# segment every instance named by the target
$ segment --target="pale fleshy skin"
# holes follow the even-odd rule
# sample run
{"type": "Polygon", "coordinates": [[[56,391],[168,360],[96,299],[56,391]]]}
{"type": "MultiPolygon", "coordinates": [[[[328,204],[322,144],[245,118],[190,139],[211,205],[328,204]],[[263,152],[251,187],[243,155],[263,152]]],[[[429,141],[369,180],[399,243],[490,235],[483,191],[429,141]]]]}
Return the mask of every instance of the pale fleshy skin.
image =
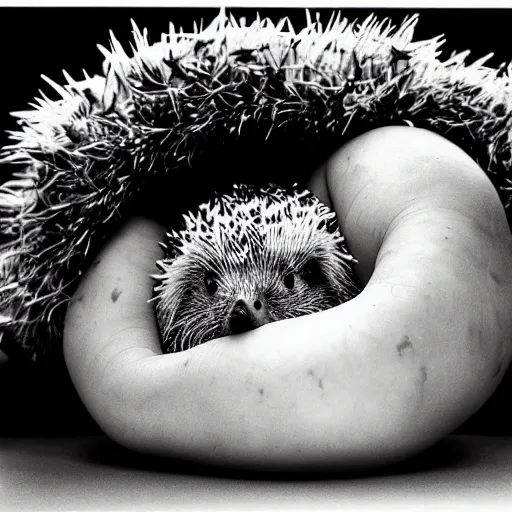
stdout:
{"type": "Polygon", "coordinates": [[[333,212],[319,201],[311,192],[295,187],[287,189],[273,185],[263,188],[240,185],[227,194],[219,195],[183,218],[183,229],[170,233],[165,247],[166,256],[158,265],[162,272],[157,278],[160,282],[156,289],[156,309],[165,353],[187,349],[215,338],[252,329],[271,322],[318,312],[340,304],[353,297],[358,291],[353,274],[354,258],[348,253],[333,212]]]}

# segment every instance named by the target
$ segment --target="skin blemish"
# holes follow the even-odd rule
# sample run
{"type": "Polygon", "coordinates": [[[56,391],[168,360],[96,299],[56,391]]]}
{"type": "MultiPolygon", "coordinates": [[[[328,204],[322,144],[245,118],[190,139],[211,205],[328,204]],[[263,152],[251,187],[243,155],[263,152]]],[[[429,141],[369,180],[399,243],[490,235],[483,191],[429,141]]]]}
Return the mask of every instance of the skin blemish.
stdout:
{"type": "Polygon", "coordinates": [[[93,266],[96,267],[101,263],[101,259],[99,259],[93,263],[93,266]]]}
{"type": "Polygon", "coordinates": [[[498,276],[498,275],[491,271],[489,273],[492,280],[497,284],[501,284],[501,280],[498,276]]]}
{"type": "Polygon", "coordinates": [[[259,388],[258,391],[259,395],[262,396],[263,396],[264,392],[264,389],[263,388],[259,388]]]}
{"type": "Polygon", "coordinates": [[[497,377],[501,372],[502,366],[503,361],[501,359],[498,365],[498,366],[493,375],[493,377],[497,377]]]}
{"type": "Polygon", "coordinates": [[[111,301],[115,303],[118,299],[122,292],[123,291],[115,287],[111,294],[111,301]]]}
{"type": "Polygon", "coordinates": [[[426,380],[427,382],[428,375],[426,366],[423,365],[419,367],[420,373],[418,383],[418,389],[419,397],[422,401],[424,398],[425,386],[426,380]]]}
{"type": "Polygon", "coordinates": [[[420,367],[421,377],[421,382],[422,386],[424,385],[427,380],[428,374],[426,366],[422,366],[420,367]]]}
{"type": "Polygon", "coordinates": [[[189,360],[186,360],[183,365],[185,367],[187,367],[189,362],[189,360]]]}
{"type": "Polygon", "coordinates": [[[482,330],[477,327],[470,325],[468,329],[468,334],[470,339],[474,341],[477,341],[479,347],[483,350],[486,348],[486,343],[482,330]]]}
{"type": "MultiPolygon", "coordinates": [[[[324,388],[323,381],[322,377],[317,379],[318,387],[323,390],[324,388]]],[[[314,378],[316,378],[313,370],[311,369],[309,369],[307,373],[308,376],[314,378]]]]}
{"type": "Polygon", "coordinates": [[[404,335],[402,338],[400,343],[396,346],[398,353],[400,357],[403,357],[406,351],[411,351],[414,349],[413,344],[412,344],[408,335],[404,335]]]}

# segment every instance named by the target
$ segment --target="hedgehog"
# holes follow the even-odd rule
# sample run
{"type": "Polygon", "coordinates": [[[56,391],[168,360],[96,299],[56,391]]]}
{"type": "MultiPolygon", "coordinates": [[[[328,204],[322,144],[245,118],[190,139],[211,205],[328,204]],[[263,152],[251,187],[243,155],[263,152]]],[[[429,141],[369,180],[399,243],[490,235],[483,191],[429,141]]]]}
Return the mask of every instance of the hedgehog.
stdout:
{"type": "Polygon", "coordinates": [[[337,223],[335,214],[308,190],[301,190],[297,184],[287,188],[272,184],[262,187],[238,183],[230,193],[217,194],[209,201],[200,205],[196,212],[183,215],[181,230],[169,232],[163,246],[166,256],[156,263],[162,274],[156,276],[155,297],[157,318],[161,334],[162,349],[165,353],[183,351],[215,338],[244,332],[274,321],[301,316],[334,307],[354,297],[358,290],[353,270],[356,260],[348,251],[337,223]]]}

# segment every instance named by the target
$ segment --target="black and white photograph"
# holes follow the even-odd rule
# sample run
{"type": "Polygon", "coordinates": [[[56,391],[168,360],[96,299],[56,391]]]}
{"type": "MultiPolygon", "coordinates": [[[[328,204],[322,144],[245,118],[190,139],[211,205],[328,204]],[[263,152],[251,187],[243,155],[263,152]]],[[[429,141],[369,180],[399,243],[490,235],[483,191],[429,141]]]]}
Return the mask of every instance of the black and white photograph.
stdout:
{"type": "Polygon", "coordinates": [[[0,115],[0,511],[215,510],[512,511],[512,79],[512,1],[402,1],[156,1],[0,2],[2,89],[0,115]]]}

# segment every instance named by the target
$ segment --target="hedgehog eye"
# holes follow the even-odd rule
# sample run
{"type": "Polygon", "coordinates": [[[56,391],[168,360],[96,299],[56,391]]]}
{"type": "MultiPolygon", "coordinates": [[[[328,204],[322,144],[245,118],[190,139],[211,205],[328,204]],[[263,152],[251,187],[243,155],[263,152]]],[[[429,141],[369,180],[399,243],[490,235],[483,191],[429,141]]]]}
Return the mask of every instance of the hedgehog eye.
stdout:
{"type": "Polygon", "coordinates": [[[212,296],[216,293],[218,288],[218,284],[216,280],[213,276],[209,274],[205,278],[205,286],[207,293],[211,296],[212,296]]]}
{"type": "Polygon", "coordinates": [[[293,273],[290,273],[283,277],[283,284],[284,284],[286,288],[290,290],[294,288],[295,282],[295,277],[293,273]]]}

